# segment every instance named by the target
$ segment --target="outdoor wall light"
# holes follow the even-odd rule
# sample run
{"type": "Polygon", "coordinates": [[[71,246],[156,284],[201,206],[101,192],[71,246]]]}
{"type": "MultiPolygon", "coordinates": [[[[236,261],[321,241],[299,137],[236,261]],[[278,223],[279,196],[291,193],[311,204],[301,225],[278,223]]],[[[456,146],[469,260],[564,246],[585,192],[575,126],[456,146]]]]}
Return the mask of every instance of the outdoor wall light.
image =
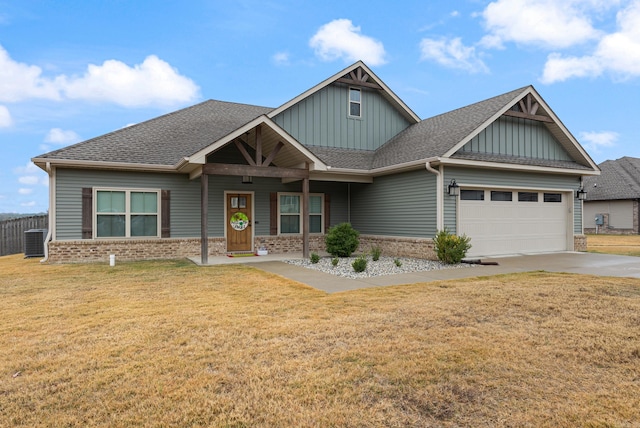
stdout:
{"type": "Polygon", "coordinates": [[[576,198],[580,200],[586,200],[587,193],[582,186],[577,190],[576,194],[576,198]]]}
{"type": "Polygon", "coordinates": [[[453,178],[448,186],[448,195],[451,196],[458,196],[459,194],[459,186],[453,178]]]}
{"type": "Polygon", "coordinates": [[[252,176],[242,176],[242,184],[252,184],[252,176]]]}

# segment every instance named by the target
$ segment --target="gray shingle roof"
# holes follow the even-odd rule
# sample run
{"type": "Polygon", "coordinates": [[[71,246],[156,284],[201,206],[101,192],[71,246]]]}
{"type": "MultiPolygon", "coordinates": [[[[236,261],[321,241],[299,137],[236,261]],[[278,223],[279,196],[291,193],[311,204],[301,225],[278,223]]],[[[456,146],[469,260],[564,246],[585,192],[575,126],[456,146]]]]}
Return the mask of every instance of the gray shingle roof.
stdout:
{"type": "Polygon", "coordinates": [[[467,152],[459,152],[450,157],[456,159],[476,160],[477,161],[492,162],[505,163],[521,165],[536,166],[556,168],[590,171],[593,170],[591,168],[572,161],[549,160],[538,158],[531,158],[514,156],[467,152]]]}
{"type": "Polygon", "coordinates": [[[309,150],[326,164],[334,168],[339,168],[365,170],[370,170],[372,161],[375,151],[363,150],[347,149],[313,146],[308,146],[309,150]]]}
{"type": "Polygon", "coordinates": [[[443,155],[494,115],[507,104],[513,100],[527,88],[525,87],[446,113],[424,120],[406,129],[377,150],[371,167],[377,168],[409,162],[418,159],[425,159],[443,155]]]}
{"type": "Polygon", "coordinates": [[[584,179],[584,186],[587,193],[587,201],[598,200],[640,199],[640,158],[626,157],[615,160],[608,160],[600,164],[601,176],[588,177],[584,179]]]}
{"type": "Polygon", "coordinates": [[[272,108],[209,100],[193,106],[186,108],[64,148],[37,157],[45,159],[112,162],[117,163],[152,164],[174,166],[184,157],[191,155],[204,148],[254,119],[273,110],[272,108]]]}

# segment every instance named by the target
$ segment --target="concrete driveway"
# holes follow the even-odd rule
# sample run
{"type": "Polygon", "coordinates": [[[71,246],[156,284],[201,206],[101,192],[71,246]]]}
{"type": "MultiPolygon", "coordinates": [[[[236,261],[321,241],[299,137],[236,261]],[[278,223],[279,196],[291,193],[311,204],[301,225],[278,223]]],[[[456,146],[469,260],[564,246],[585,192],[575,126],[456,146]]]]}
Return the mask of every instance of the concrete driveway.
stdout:
{"type": "Polygon", "coordinates": [[[245,263],[266,271],[274,273],[329,293],[353,290],[364,288],[445,280],[513,273],[536,271],[560,272],[606,276],[640,278],[640,257],[635,257],[588,253],[567,252],[530,255],[518,255],[506,257],[482,258],[484,262],[497,262],[497,265],[483,265],[465,269],[448,269],[390,275],[359,279],[351,279],[339,277],[330,274],[288,264],[281,261],[264,259],[252,260],[246,260],[245,263]]]}
{"type": "Polygon", "coordinates": [[[603,254],[570,252],[571,253],[557,253],[530,255],[484,259],[497,262],[502,266],[516,272],[539,270],[551,272],[560,272],[608,276],[640,278],[640,258],[636,257],[603,254]]]}

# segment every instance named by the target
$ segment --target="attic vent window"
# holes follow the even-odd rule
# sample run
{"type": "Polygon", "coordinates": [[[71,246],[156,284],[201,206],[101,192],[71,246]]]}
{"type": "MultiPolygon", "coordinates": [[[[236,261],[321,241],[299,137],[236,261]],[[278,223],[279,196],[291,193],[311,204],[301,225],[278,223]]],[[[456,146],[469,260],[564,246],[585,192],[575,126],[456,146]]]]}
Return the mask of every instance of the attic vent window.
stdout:
{"type": "Polygon", "coordinates": [[[361,117],[361,89],[351,88],[349,90],[349,116],[354,117],[361,117]]]}

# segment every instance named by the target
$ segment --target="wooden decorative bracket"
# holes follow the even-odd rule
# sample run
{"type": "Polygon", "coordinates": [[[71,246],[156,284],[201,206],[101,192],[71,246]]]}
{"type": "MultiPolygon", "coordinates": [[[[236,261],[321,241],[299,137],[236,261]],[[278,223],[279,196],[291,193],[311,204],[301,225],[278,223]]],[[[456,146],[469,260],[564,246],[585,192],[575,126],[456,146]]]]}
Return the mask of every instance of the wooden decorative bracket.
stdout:
{"type": "Polygon", "coordinates": [[[383,88],[373,81],[369,81],[370,76],[361,68],[363,67],[358,67],[357,69],[352,71],[348,74],[336,80],[338,82],[345,83],[354,86],[359,86],[372,88],[381,90],[383,88]]]}
{"type": "Polygon", "coordinates": [[[520,111],[511,110],[507,110],[503,115],[514,117],[523,118],[542,122],[553,123],[553,121],[550,117],[536,114],[539,108],[539,104],[538,103],[531,94],[527,94],[523,99],[518,102],[518,104],[520,111]]]}
{"type": "Polygon", "coordinates": [[[244,158],[250,166],[265,167],[269,167],[281,149],[283,148],[284,144],[280,140],[268,156],[263,160],[262,134],[260,125],[256,126],[255,139],[255,159],[253,159],[246,149],[245,144],[241,139],[235,139],[234,143],[244,158]]]}

